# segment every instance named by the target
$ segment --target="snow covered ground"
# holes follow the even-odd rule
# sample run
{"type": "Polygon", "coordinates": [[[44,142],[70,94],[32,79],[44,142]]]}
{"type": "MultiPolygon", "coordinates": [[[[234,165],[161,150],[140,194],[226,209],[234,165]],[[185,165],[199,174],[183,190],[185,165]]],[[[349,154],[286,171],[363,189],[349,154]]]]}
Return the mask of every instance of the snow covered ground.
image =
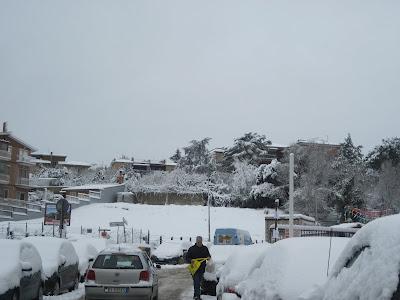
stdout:
{"type": "MultiPolygon", "coordinates": [[[[191,206],[169,205],[160,206],[122,203],[113,203],[111,204],[93,204],[78,208],[72,211],[71,222],[71,226],[67,229],[69,234],[79,234],[81,231],[81,227],[85,229],[89,228],[93,230],[93,235],[98,235],[98,228],[110,228],[109,223],[126,219],[128,223],[128,227],[137,230],[142,230],[144,236],[149,229],[152,239],[163,235],[164,239],[177,238],[182,237],[186,239],[200,235],[208,238],[208,218],[207,207],[203,206],[191,206]]],[[[232,227],[242,229],[249,231],[253,239],[259,241],[264,240],[264,214],[263,210],[221,207],[211,207],[211,239],[216,228],[232,227]]],[[[32,228],[36,228],[36,233],[40,233],[43,219],[37,219],[28,221],[28,231],[32,234],[32,228]]],[[[17,233],[25,234],[25,221],[11,224],[12,229],[17,233]]],[[[116,227],[112,227],[111,237],[115,238],[117,229],[116,227]]],[[[45,230],[52,231],[52,226],[45,226],[45,230]]],[[[0,227],[6,227],[9,222],[3,222],[0,227]]],[[[126,234],[130,237],[131,231],[126,234]]]]}

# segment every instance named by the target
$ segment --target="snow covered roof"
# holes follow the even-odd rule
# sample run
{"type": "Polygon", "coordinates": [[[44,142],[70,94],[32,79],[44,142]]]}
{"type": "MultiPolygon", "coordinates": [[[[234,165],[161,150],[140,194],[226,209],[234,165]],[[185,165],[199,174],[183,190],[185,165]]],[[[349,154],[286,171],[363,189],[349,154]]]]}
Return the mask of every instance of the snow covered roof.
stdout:
{"type": "Polygon", "coordinates": [[[354,223],[344,223],[336,225],[331,226],[331,228],[360,228],[364,225],[361,223],[356,222],[354,223]]]}
{"type": "Polygon", "coordinates": [[[36,148],[28,144],[15,136],[10,132],[0,132],[0,136],[7,137],[9,139],[13,140],[26,148],[32,151],[36,151],[36,148]]]}
{"type": "Polygon", "coordinates": [[[70,166],[75,166],[85,167],[89,167],[93,166],[89,163],[76,161],[67,161],[63,162],[59,162],[59,165],[70,166]]]}
{"type": "Polygon", "coordinates": [[[133,164],[135,162],[129,159],[116,159],[112,162],[125,163],[129,163],[133,164]]]}
{"type": "Polygon", "coordinates": [[[212,153],[215,152],[222,153],[223,153],[227,150],[223,148],[215,148],[209,151],[212,153]]]}
{"type": "MultiPolygon", "coordinates": [[[[293,217],[295,219],[301,219],[306,220],[311,222],[315,222],[315,218],[301,214],[294,214],[293,217]]],[[[278,214],[278,219],[289,219],[289,214],[278,214]]],[[[265,216],[265,219],[272,220],[270,219],[275,219],[275,215],[269,214],[265,216]]]]}
{"type": "Polygon", "coordinates": [[[113,187],[120,186],[123,184],[90,184],[92,185],[87,185],[77,186],[65,188],[61,189],[64,191],[85,190],[102,190],[113,187]]]}

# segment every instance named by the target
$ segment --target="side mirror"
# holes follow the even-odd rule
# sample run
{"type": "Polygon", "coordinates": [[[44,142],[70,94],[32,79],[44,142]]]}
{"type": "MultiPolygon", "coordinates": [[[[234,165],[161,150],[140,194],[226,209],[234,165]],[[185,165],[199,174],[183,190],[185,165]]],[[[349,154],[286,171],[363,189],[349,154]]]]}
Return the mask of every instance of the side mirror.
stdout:
{"type": "Polygon", "coordinates": [[[157,269],[161,269],[161,265],[157,264],[155,265],[157,269]]]}
{"type": "Polygon", "coordinates": [[[90,264],[92,262],[94,261],[94,258],[91,258],[88,260],[90,264]]]}
{"type": "Polygon", "coordinates": [[[26,262],[21,262],[21,268],[23,272],[31,272],[32,270],[32,265],[30,263],[26,262]]]}

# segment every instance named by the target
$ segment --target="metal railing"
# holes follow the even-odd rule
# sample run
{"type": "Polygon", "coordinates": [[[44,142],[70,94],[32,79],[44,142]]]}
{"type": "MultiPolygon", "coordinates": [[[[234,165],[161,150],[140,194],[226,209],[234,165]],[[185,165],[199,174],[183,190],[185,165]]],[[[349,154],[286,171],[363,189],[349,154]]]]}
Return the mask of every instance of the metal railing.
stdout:
{"type": "Polygon", "coordinates": [[[13,207],[30,210],[43,211],[43,206],[40,204],[39,203],[22,200],[13,199],[7,198],[0,198],[0,204],[7,205],[13,207]]]}
{"type": "Polygon", "coordinates": [[[26,155],[18,155],[17,162],[21,162],[25,163],[34,164],[34,162],[32,162],[33,158],[33,157],[26,155]]]}
{"type": "Polygon", "coordinates": [[[18,177],[17,180],[17,184],[22,185],[30,186],[29,185],[30,181],[29,178],[18,177]]]}

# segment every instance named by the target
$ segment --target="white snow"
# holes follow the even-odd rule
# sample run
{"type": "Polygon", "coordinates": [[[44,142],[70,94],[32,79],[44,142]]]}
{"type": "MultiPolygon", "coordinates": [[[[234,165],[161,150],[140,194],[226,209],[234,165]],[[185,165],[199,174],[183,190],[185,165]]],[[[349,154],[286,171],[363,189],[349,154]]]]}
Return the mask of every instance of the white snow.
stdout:
{"type": "Polygon", "coordinates": [[[107,248],[110,243],[110,241],[106,239],[102,238],[98,238],[90,237],[84,235],[76,234],[68,234],[68,240],[72,242],[74,242],[82,240],[87,243],[93,246],[97,251],[98,252],[102,251],[107,248]]]}
{"type": "Polygon", "coordinates": [[[152,253],[152,255],[153,255],[160,259],[168,259],[181,256],[183,255],[183,250],[187,250],[191,245],[191,243],[189,242],[171,242],[167,241],[169,242],[164,242],[155,249],[152,253]]]}
{"type": "Polygon", "coordinates": [[[221,268],[219,272],[219,282],[217,286],[217,294],[222,294],[226,288],[233,288],[240,282],[246,278],[252,270],[260,266],[263,260],[265,254],[270,246],[267,242],[263,244],[255,244],[247,246],[243,246],[236,249],[228,258],[225,263],[221,268]]]}
{"type": "Polygon", "coordinates": [[[94,260],[96,257],[98,253],[97,249],[88,241],[81,239],[82,240],[71,241],[72,244],[78,256],[79,260],[79,271],[82,276],[83,276],[88,268],[90,259],[94,260]]]}
{"type": "Polygon", "coordinates": [[[399,232],[400,224],[400,214],[391,216],[380,218],[369,223],[362,228],[355,234],[338,259],[326,284],[309,293],[302,299],[317,300],[325,299],[328,300],[351,299],[374,300],[390,300],[399,283],[400,259],[400,236],[399,232]],[[347,265],[352,258],[356,258],[351,265],[347,265]],[[359,256],[354,255],[358,252],[359,256]]]}
{"type": "Polygon", "coordinates": [[[364,225],[361,223],[355,222],[353,223],[344,223],[336,225],[331,226],[331,228],[341,228],[339,229],[344,228],[360,228],[364,225]]]}
{"type": "Polygon", "coordinates": [[[85,291],[84,284],[80,284],[78,289],[68,293],[56,296],[44,296],[43,299],[46,300],[79,300],[84,299],[85,291]]]}
{"type": "Polygon", "coordinates": [[[102,190],[108,188],[117,186],[121,186],[121,184],[91,184],[87,185],[76,186],[72,187],[64,188],[62,189],[66,191],[83,190],[102,190]]]}
{"type": "MultiPolygon", "coordinates": [[[[130,227],[137,229],[143,229],[143,232],[150,230],[151,235],[171,237],[195,237],[201,234],[204,238],[208,236],[207,207],[203,206],[165,205],[149,205],[122,203],[115,203],[111,204],[94,204],[81,207],[72,211],[71,226],[76,228],[81,226],[89,228],[109,228],[109,222],[118,221],[124,217],[127,221],[130,227]]],[[[240,228],[249,231],[253,240],[264,240],[264,219],[263,210],[219,207],[211,207],[211,239],[216,228],[222,228],[229,227],[240,228]]]]}
{"type": "Polygon", "coordinates": [[[68,166],[87,167],[91,167],[93,165],[91,164],[86,162],[74,161],[66,161],[64,162],[60,162],[57,164],[61,165],[68,166]]]}
{"type": "MultiPolygon", "coordinates": [[[[327,278],[327,269],[329,253],[330,238],[326,237],[304,237],[281,240],[271,246],[266,252],[261,266],[252,271],[248,277],[237,286],[237,290],[242,296],[242,300],[272,300],[276,299],[289,300],[295,299],[305,291],[309,289],[314,285],[324,283],[327,278]]],[[[330,264],[334,263],[344,247],[349,240],[348,238],[332,238],[332,248],[330,258],[330,264]]]]}
{"type": "Polygon", "coordinates": [[[79,263],[79,259],[73,246],[68,240],[50,237],[29,237],[22,240],[32,243],[35,246],[39,253],[42,259],[43,269],[44,273],[47,277],[51,277],[57,270],[60,265],[65,262],[66,266],[77,264],[79,263]]]}
{"type": "Polygon", "coordinates": [[[29,243],[15,240],[0,239],[0,247],[1,251],[0,260],[0,265],[1,269],[0,276],[0,294],[2,294],[8,290],[20,285],[20,280],[23,275],[22,270],[22,266],[28,263],[32,270],[30,273],[35,273],[42,269],[42,262],[39,254],[33,245],[29,243]]]}

